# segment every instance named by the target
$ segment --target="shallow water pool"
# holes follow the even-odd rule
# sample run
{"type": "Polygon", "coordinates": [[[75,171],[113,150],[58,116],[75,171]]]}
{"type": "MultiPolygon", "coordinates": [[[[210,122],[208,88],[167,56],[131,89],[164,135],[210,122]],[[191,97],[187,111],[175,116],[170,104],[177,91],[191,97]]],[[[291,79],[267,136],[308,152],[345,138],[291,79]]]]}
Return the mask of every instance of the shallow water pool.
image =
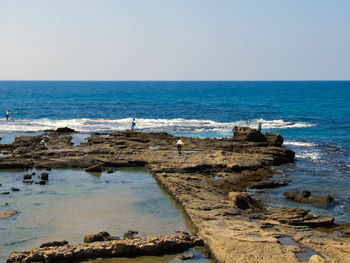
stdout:
{"type": "MultiPolygon", "coordinates": [[[[19,214],[9,219],[0,219],[0,262],[4,261],[12,250],[28,249],[39,246],[43,242],[66,239],[71,243],[82,243],[84,234],[106,231],[112,235],[122,237],[127,230],[137,230],[140,236],[171,234],[175,231],[191,231],[191,226],[180,208],[157,184],[153,177],[143,168],[118,169],[114,173],[90,174],[80,170],[53,170],[49,172],[49,180],[47,185],[32,184],[27,185],[22,182],[24,171],[0,171],[0,191],[10,191],[9,195],[0,195],[0,209],[18,210],[19,214]],[[20,192],[11,192],[12,187],[20,188],[20,192]],[[9,203],[5,207],[3,203],[9,203]]],[[[33,177],[34,181],[40,181],[37,177],[42,171],[33,171],[37,174],[33,177]]]]}

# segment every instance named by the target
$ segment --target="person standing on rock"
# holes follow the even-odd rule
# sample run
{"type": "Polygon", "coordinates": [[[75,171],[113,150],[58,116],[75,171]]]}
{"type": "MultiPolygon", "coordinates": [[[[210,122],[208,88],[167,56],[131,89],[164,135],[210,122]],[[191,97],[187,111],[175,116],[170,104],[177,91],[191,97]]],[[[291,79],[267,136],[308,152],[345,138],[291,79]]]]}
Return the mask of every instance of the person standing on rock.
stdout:
{"type": "Polygon", "coordinates": [[[131,123],[131,130],[134,130],[136,123],[134,118],[131,123]]]}
{"type": "Polygon", "coordinates": [[[262,127],[262,123],[260,122],[259,121],[258,127],[258,131],[261,132],[262,127]]]}
{"type": "Polygon", "coordinates": [[[181,154],[182,147],[184,144],[184,142],[180,139],[179,139],[176,144],[178,151],[179,154],[181,154]]]}
{"type": "Polygon", "coordinates": [[[10,110],[7,110],[5,115],[6,117],[7,122],[8,121],[10,114],[10,110]]]}

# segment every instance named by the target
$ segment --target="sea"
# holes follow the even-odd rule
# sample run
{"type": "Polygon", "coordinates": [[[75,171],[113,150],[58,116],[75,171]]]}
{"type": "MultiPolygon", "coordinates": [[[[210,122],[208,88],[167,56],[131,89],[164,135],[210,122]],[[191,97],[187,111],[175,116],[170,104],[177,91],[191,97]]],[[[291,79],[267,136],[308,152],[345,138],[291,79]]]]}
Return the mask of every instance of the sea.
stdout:
{"type": "Polygon", "coordinates": [[[296,152],[295,163],[276,167],[276,177],[290,181],[287,186],[269,190],[248,190],[256,197],[264,200],[268,207],[289,206],[296,206],[311,210],[312,214],[321,214],[335,217],[336,222],[350,221],[350,81],[0,81],[0,143],[12,143],[15,136],[37,134],[43,131],[67,126],[87,135],[94,132],[106,133],[128,130],[134,117],[136,122],[136,130],[144,132],[167,132],[178,136],[213,137],[231,137],[233,126],[246,126],[256,128],[261,123],[263,132],[278,132],[285,138],[284,146],[296,152]],[[331,195],[336,201],[326,208],[321,208],[293,203],[284,199],[283,192],[309,190],[314,195],[331,195]],[[11,110],[10,120],[6,122],[5,115],[6,110],[11,110]]]}

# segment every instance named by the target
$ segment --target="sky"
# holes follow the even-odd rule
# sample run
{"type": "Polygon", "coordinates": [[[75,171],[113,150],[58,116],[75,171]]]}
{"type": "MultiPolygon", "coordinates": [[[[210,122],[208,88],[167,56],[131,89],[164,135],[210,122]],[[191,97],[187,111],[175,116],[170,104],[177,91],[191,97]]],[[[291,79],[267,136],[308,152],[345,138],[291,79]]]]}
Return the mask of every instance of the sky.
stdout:
{"type": "Polygon", "coordinates": [[[0,0],[0,80],[350,80],[350,0],[172,0],[0,0]]]}

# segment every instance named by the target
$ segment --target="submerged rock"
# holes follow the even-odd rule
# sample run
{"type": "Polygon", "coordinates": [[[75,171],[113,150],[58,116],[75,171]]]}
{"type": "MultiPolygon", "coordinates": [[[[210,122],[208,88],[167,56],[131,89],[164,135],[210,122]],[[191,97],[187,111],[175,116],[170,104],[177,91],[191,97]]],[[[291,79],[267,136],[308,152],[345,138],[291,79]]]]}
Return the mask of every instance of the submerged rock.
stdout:
{"type": "Polygon", "coordinates": [[[251,188],[257,189],[272,188],[276,188],[278,187],[285,186],[289,183],[286,181],[281,181],[270,180],[266,181],[258,182],[252,185],[251,188]]]}
{"type": "Polygon", "coordinates": [[[35,181],[31,179],[25,179],[21,181],[24,183],[27,184],[31,184],[35,181]]]}
{"type": "Polygon", "coordinates": [[[103,171],[102,164],[98,164],[91,166],[85,169],[86,172],[96,172],[101,173],[103,171]]]}
{"type": "Polygon", "coordinates": [[[5,211],[0,211],[0,219],[10,218],[11,217],[19,213],[17,212],[19,211],[13,210],[3,210],[5,211]]]}
{"type": "Polygon", "coordinates": [[[194,253],[185,253],[181,255],[178,257],[182,260],[186,260],[193,259],[195,257],[194,253]]]}

